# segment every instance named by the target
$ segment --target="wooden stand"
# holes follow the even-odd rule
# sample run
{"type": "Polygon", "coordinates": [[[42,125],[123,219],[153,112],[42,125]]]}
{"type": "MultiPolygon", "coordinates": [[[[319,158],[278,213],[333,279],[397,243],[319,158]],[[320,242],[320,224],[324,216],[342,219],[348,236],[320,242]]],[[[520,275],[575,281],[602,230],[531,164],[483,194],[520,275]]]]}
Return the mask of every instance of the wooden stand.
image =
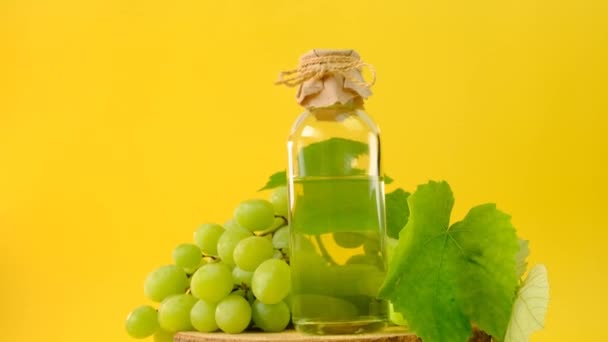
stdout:
{"type": "MultiPolygon", "coordinates": [[[[211,333],[183,332],[175,335],[174,342],[244,342],[248,341],[255,342],[346,342],[423,342],[418,337],[401,327],[391,326],[379,332],[367,334],[355,335],[338,335],[324,336],[308,335],[302,334],[293,330],[288,330],[278,333],[248,332],[239,334],[211,333]]],[[[491,342],[491,337],[475,328],[474,333],[468,342],[491,342]]]]}
{"type": "Polygon", "coordinates": [[[339,341],[346,342],[415,342],[420,341],[415,335],[408,332],[404,329],[400,327],[389,327],[381,331],[375,333],[356,335],[330,335],[326,336],[306,335],[292,330],[288,330],[278,333],[248,332],[239,334],[209,333],[183,332],[175,335],[174,342],[244,342],[246,341],[257,342],[335,342],[339,341]]]}

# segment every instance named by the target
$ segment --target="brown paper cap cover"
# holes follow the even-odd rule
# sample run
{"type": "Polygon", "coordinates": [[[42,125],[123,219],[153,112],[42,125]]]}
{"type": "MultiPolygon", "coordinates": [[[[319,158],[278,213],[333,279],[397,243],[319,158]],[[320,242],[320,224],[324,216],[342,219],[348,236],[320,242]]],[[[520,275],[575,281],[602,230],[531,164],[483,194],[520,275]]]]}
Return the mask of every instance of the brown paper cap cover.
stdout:
{"type": "Polygon", "coordinates": [[[369,64],[362,62],[357,52],[353,50],[337,50],[315,49],[303,55],[300,59],[298,69],[282,73],[277,84],[285,84],[289,86],[299,86],[296,97],[299,104],[307,108],[313,108],[326,107],[338,103],[344,104],[357,98],[366,99],[372,94],[370,88],[373,82],[366,83],[362,76],[361,71],[362,67],[368,67],[375,77],[374,69],[369,64]],[[288,79],[284,76],[297,74],[288,79]]]}

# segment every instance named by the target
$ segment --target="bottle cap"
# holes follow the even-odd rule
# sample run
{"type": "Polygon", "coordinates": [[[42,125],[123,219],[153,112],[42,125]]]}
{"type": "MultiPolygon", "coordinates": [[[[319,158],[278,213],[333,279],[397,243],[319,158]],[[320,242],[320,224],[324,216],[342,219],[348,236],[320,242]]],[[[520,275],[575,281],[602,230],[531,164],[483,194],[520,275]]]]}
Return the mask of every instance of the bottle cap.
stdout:
{"type": "Polygon", "coordinates": [[[370,89],[375,81],[375,72],[372,66],[362,61],[357,53],[353,50],[335,50],[315,49],[308,52],[301,57],[297,69],[282,72],[276,84],[282,84],[292,87],[299,86],[296,97],[299,104],[307,108],[327,107],[339,103],[344,104],[350,101],[360,99],[366,99],[372,94],[370,89]],[[361,72],[366,66],[372,74],[372,80],[366,83],[361,72]]]}

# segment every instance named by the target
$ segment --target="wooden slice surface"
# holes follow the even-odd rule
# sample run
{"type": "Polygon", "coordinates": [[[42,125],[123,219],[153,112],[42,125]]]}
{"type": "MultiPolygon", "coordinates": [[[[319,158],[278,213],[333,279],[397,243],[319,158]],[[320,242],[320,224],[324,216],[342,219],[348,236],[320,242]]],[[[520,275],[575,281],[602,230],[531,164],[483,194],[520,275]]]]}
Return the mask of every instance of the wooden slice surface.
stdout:
{"type": "Polygon", "coordinates": [[[302,334],[293,330],[287,330],[279,333],[249,332],[239,334],[209,333],[185,332],[179,333],[175,335],[174,342],[242,342],[246,341],[259,342],[265,341],[272,342],[277,342],[281,341],[290,342],[335,342],[339,341],[348,342],[415,342],[420,341],[415,335],[400,327],[388,327],[381,331],[373,333],[356,335],[330,335],[322,336],[302,334]]]}
{"type": "MultiPolygon", "coordinates": [[[[392,326],[375,333],[356,335],[332,335],[322,336],[302,334],[293,330],[288,330],[278,333],[248,332],[239,334],[211,333],[184,332],[176,334],[174,338],[174,342],[243,342],[247,341],[256,342],[277,342],[281,341],[290,342],[392,342],[422,342],[418,337],[401,327],[392,326]]],[[[473,334],[468,342],[491,342],[491,337],[475,328],[473,334]]]]}

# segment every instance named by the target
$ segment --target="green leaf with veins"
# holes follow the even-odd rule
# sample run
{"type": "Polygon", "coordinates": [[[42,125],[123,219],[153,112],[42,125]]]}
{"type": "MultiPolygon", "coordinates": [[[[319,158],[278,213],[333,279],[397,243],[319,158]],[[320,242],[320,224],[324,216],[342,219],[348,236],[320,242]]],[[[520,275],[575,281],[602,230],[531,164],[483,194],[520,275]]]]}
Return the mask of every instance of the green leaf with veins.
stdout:
{"type": "Polygon", "coordinates": [[[387,235],[394,239],[398,239],[400,231],[404,228],[407,223],[409,216],[409,210],[407,200],[411,193],[405,192],[403,189],[399,188],[385,195],[385,199],[387,235]]]}
{"type": "MultiPolygon", "coordinates": [[[[298,204],[292,209],[294,213],[291,222],[292,230],[309,234],[318,234],[336,232],[360,232],[377,230],[383,218],[378,209],[377,200],[383,193],[377,178],[368,176],[366,169],[373,160],[370,160],[368,143],[341,138],[331,138],[320,142],[316,142],[299,149],[296,154],[297,161],[295,165],[299,178],[293,180],[294,186],[292,197],[298,204]]],[[[267,189],[285,184],[287,180],[284,173],[275,173],[263,189],[267,189]]]]}
{"type": "MultiPolygon", "coordinates": [[[[270,190],[278,187],[287,185],[287,180],[286,171],[278,171],[271,175],[268,180],[264,187],[260,188],[258,191],[270,190]]],[[[392,178],[385,174],[383,179],[386,186],[394,182],[392,178]]]]}
{"type": "MultiPolygon", "coordinates": [[[[303,148],[298,155],[299,174],[303,176],[348,176],[364,174],[364,171],[353,167],[357,158],[368,153],[368,145],[362,142],[341,138],[332,138],[324,141],[311,144],[303,148]]],[[[286,171],[280,171],[271,175],[265,186],[258,191],[271,189],[288,184],[287,183],[286,171]]],[[[388,185],[393,182],[393,179],[384,174],[384,183],[388,185]]]]}
{"type": "Polygon", "coordinates": [[[534,266],[530,271],[527,277],[519,291],[514,303],[511,317],[505,337],[505,342],[528,342],[531,334],[536,331],[541,330],[544,326],[544,321],[548,306],[549,296],[549,284],[547,275],[547,271],[544,265],[540,264],[534,266]]]}
{"type": "Polygon", "coordinates": [[[420,186],[408,199],[410,214],[406,228],[401,231],[400,238],[385,281],[380,291],[380,297],[391,301],[396,311],[403,315],[414,332],[426,342],[466,342],[472,333],[471,321],[500,341],[505,334],[518,281],[515,269],[515,255],[518,250],[518,240],[508,215],[496,209],[495,204],[486,204],[472,208],[463,220],[449,227],[449,220],[454,201],[452,192],[447,182],[430,182],[420,186]]]}
{"type": "Polygon", "coordinates": [[[365,175],[365,170],[354,167],[358,158],[363,155],[367,155],[369,150],[368,144],[362,142],[341,138],[331,138],[326,140],[308,145],[300,149],[296,156],[298,160],[298,173],[301,177],[312,176],[317,177],[365,175]]]}

